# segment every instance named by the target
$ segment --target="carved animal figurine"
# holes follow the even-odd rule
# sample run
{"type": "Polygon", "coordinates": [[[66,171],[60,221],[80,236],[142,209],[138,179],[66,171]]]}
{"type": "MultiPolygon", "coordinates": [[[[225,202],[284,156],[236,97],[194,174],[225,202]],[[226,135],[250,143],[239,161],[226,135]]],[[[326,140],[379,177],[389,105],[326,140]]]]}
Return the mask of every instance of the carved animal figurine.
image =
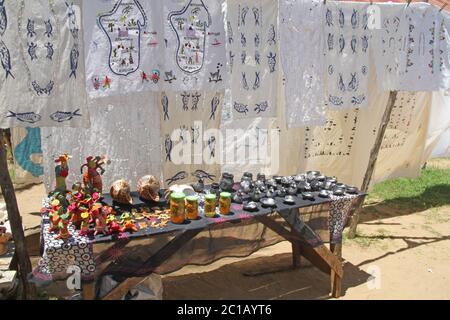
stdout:
{"type": "Polygon", "coordinates": [[[83,183],[86,190],[90,193],[94,192],[98,192],[102,193],[103,185],[101,175],[105,174],[105,170],[103,167],[104,164],[110,164],[109,160],[105,157],[99,157],[101,156],[93,157],[91,156],[86,159],[86,163],[82,165],[80,169],[83,176],[83,183]],[[84,167],[87,167],[87,172],[83,174],[84,167]],[[96,170],[100,170],[100,174],[98,171],[96,170]]]}
{"type": "Polygon", "coordinates": [[[64,193],[67,191],[66,179],[69,174],[68,160],[71,158],[68,154],[63,154],[58,157],[55,161],[58,165],[55,167],[56,185],[55,191],[58,191],[64,193]]]}

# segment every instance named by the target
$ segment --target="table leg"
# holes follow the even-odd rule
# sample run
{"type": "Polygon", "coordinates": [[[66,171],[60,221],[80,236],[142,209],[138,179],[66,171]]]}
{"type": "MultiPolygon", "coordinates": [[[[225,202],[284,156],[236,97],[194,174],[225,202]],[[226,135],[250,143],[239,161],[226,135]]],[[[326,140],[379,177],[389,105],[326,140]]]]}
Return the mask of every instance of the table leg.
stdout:
{"type": "Polygon", "coordinates": [[[291,243],[292,247],[292,254],[293,268],[296,269],[301,267],[301,248],[300,244],[296,241],[292,241],[291,243]]]}
{"type": "MultiPolygon", "coordinates": [[[[333,271],[335,270],[331,270],[331,291],[332,297],[337,298],[341,297],[342,293],[342,279],[343,277],[338,275],[333,271]]],[[[330,249],[337,258],[342,262],[342,244],[338,243],[340,244],[330,244],[330,249]]]]}
{"type": "Polygon", "coordinates": [[[83,282],[82,285],[82,296],[83,300],[95,300],[96,296],[95,288],[96,284],[95,280],[91,282],[83,282]]]}

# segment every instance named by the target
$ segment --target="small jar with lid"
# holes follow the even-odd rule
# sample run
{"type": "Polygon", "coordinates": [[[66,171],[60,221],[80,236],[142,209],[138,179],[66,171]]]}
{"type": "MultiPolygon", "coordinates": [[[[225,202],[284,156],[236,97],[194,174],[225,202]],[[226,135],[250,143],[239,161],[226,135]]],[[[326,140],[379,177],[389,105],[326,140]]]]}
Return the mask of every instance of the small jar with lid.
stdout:
{"type": "Polygon", "coordinates": [[[171,219],[172,223],[177,224],[183,224],[185,221],[185,200],[186,196],[184,193],[180,192],[181,193],[173,193],[171,194],[170,205],[171,219]]]}
{"type": "Polygon", "coordinates": [[[204,209],[204,213],[206,217],[211,218],[215,217],[216,213],[216,208],[217,198],[216,194],[208,194],[206,195],[205,196],[204,209]]]}
{"type": "Polygon", "coordinates": [[[221,215],[229,215],[231,211],[231,193],[227,192],[222,192],[220,195],[219,206],[221,215]]]}
{"type": "Polygon", "coordinates": [[[192,220],[196,220],[198,219],[199,207],[199,197],[197,196],[190,196],[186,197],[186,215],[187,219],[192,220]]]}

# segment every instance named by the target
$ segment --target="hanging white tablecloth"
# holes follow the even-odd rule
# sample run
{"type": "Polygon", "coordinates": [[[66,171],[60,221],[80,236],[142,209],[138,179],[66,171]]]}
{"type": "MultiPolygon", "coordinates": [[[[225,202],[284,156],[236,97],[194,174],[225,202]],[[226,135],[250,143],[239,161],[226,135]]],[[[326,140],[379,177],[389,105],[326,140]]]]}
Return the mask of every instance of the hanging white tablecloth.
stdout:
{"type": "Polygon", "coordinates": [[[288,0],[280,2],[280,54],[285,80],[285,88],[287,124],[290,129],[307,125],[315,125],[324,124],[325,118],[323,83],[323,23],[322,19],[324,6],[321,0],[288,0]]]}
{"type": "Polygon", "coordinates": [[[76,0],[71,2],[42,0],[30,1],[22,1],[3,0],[0,5],[0,124],[0,128],[17,127],[85,127],[89,125],[89,115],[86,105],[83,44],[83,37],[80,31],[81,23],[81,0],[76,0]]]}
{"type": "Polygon", "coordinates": [[[227,0],[227,47],[229,68],[231,80],[231,97],[234,119],[240,119],[260,117],[272,117],[276,115],[277,103],[278,73],[280,69],[278,22],[278,2],[270,0],[227,0]]]}
{"type": "Polygon", "coordinates": [[[131,1],[113,0],[91,0],[85,5],[84,18],[87,64],[87,73],[86,86],[91,97],[100,97],[144,91],[170,90],[174,91],[189,90],[212,90],[223,89],[226,78],[226,63],[224,17],[222,10],[223,0],[191,0],[171,1],[157,0],[149,1],[135,0],[131,1]]]}
{"type": "Polygon", "coordinates": [[[325,48],[325,82],[326,99],[330,107],[335,108],[347,108],[366,107],[368,104],[368,81],[370,69],[369,65],[370,35],[370,31],[368,28],[368,16],[367,9],[369,5],[365,3],[331,2],[326,3],[323,17],[325,25],[325,32],[324,36],[325,48]]]}

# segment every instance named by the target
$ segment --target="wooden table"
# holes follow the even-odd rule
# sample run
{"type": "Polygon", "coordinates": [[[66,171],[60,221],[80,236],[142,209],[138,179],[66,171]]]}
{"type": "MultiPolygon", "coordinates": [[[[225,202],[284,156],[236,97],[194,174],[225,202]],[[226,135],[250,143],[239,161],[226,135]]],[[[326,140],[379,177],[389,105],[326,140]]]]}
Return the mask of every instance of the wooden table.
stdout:
{"type": "MultiPolygon", "coordinates": [[[[309,260],[313,265],[326,274],[330,275],[331,289],[331,295],[336,298],[341,297],[342,281],[344,275],[341,256],[343,251],[341,243],[331,244],[329,249],[315,231],[303,221],[302,216],[298,213],[300,208],[331,204],[331,200],[317,197],[315,201],[305,200],[298,196],[295,205],[287,205],[283,203],[281,198],[277,200],[277,207],[274,209],[258,207],[258,212],[247,214],[251,218],[267,227],[292,244],[292,260],[294,268],[298,268],[300,264],[300,257],[302,256],[309,260]],[[277,222],[275,217],[282,218],[277,222]]],[[[188,227],[184,225],[180,226],[174,225],[166,230],[162,230],[145,235],[152,237],[169,233],[174,237],[147,259],[123,268],[122,263],[116,261],[108,263],[97,271],[98,278],[102,275],[114,274],[124,279],[114,290],[105,296],[103,300],[112,300],[119,299],[128,292],[128,290],[141,282],[157,268],[162,265],[189,242],[193,240],[199,233],[210,228],[219,228],[226,223],[239,224],[242,220],[241,216],[242,206],[233,205],[233,215],[226,217],[226,221],[218,224],[211,220],[205,218],[200,221],[192,222],[188,227]]],[[[97,257],[97,261],[103,261],[115,250],[122,250],[136,238],[130,237],[116,242],[107,251],[102,253],[97,257]]],[[[97,298],[96,289],[98,279],[90,282],[83,282],[83,298],[88,300],[97,298]]],[[[365,195],[361,194],[357,196],[357,200],[349,215],[353,213],[358,204],[364,201],[365,195]]]]}

